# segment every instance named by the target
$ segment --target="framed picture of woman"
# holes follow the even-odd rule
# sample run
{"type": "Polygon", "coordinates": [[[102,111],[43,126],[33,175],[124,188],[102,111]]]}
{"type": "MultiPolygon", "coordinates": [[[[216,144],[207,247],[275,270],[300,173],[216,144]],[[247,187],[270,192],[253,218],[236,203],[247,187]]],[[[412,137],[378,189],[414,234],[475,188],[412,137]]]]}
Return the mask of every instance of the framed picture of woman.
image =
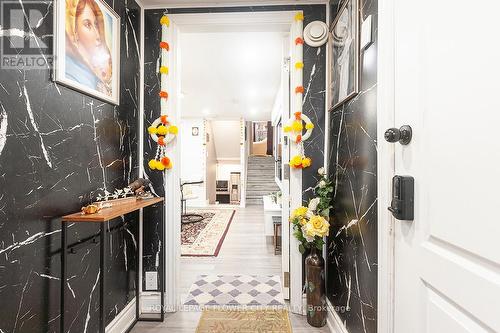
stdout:
{"type": "Polygon", "coordinates": [[[56,0],[55,5],[54,60],[54,80],[64,85],[89,95],[114,104],[119,105],[119,74],[120,68],[119,64],[120,46],[120,17],[102,0],[56,0]]]}
{"type": "Polygon", "coordinates": [[[330,104],[330,109],[333,109],[356,96],[359,90],[359,21],[358,0],[347,0],[341,5],[331,28],[329,48],[330,46],[330,62],[329,85],[331,99],[330,104]]]}

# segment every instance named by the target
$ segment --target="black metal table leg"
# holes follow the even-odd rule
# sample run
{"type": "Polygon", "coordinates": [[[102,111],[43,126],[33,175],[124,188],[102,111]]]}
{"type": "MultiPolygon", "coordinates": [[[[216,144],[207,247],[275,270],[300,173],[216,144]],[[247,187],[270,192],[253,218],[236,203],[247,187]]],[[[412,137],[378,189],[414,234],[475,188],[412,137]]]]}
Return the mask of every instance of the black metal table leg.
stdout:
{"type": "Polygon", "coordinates": [[[162,322],[164,321],[165,313],[165,303],[164,305],[165,299],[164,297],[165,293],[165,276],[166,278],[165,271],[165,244],[165,223],[166,219],[164,206],[160,208],[162,208],[162,218],[160,230],[161,230],[160,241],[161,239],[161,244],[160,267],[160,288],[161,306],[160,310],[161,314],[160,317],[162,322]]]}
{"type": "Polygon", "coordinates": [[[135,292],[136,298],[136,316],[135,321],[139,320],[140,314],[140,289],[142,289],[140,283],[142,283],[139,278],[141,268],[140,265],[140,258],[142,254],[140,250],[140,245],[142,241],[139,237],[140,221],[140,216],[137,221],[138,225],[137,227],[138,233],[137,250],[136,271],[136,284],[135,288],[136,288],[135,292]]]}
{"type": "Polygon", "coordinates": [[[62,220],[61,231],[61,273],[60,280],[61,284],[60,291],[60,332],[63,333],[65,332],[65,314],[64,316],[65,308],[65,294],[67,271],[67,223],[62,220]]]}
{"type": "Polygon", "coordinates": [[[105,282],[106,260],[107,241],[106,232],[106,226],[109,222],[101,223],[100,238],[100,318],[99,333],[105,333],[105,293],[106,289],[105,282]]]}

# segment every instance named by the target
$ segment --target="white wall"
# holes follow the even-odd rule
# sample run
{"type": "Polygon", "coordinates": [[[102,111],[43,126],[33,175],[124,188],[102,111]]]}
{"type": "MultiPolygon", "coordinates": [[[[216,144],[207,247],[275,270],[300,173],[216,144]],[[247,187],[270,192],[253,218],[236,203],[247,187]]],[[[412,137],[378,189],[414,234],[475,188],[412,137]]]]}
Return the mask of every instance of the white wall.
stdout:
{"type": "Polygon", "coordinates": [[[214,204],[216,200],[216,191],[217,163],[217,157],[218,157],[215,145],[213,126],[212,127],[213,121],[205,121],[205,130],[208,135],[209,139],[206,143],[206,176],[205,180],[206,194],[206,199],[210,204],[214,204]]]}
{"type": "Polygon", "coordinates": [[[197,198],[192,200],[188,200],[188,206],[206,206],[206,148],[204,144],[205,132],[204,120],[200,118],[192,118],[187,119],[181,119],[180,134],[179,138],[181,142],[180,146],[181,148],[181,181],[197,181],[202,180],[205,182],[201,185],[191,186],[192,192],[197,198]],[[198,127],[199,131],[198,136],[192,136],[192,127],[198,127]]]}
{"type": "Polygon", "coordinates": [[[239,120],[219,120],[215,121],[211,121],[212,125],[214,136],[217,154],[217,158],[220,160],[234,159],[238,161],[240,160],[241,127],[239,120]]]}
{"type": "Polygon", "coordinates": [[[231,171],[232,172],[241,172],[241,164],[238,160],[238,162],[223,162],[219,161],[217,164],[217,180],[229,180],[231,171]]]}

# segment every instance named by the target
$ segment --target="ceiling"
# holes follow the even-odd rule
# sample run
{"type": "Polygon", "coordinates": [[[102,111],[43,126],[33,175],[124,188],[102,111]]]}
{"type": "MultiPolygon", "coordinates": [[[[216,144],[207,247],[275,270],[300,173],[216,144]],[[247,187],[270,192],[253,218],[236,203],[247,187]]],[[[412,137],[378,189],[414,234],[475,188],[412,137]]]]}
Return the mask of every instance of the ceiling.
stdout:
{"type": "Polygon", "coordinates": [[[203,117],[211,119],[235,119],[244,118],[248,120],[270,120],[272,108],[280,85],[283,41],[287,38],[285,32],[235,31],[225,29],[221,31],[199,32],[200,31],[182,33],[180,38],[181,56],[181,91],[182,117],[203,117]]]}
{"type": "Polygon", "coordinates": [[[246,0],[218,0],[212,1],[208,0],[190,0],[188,3],[184,0],[141,0],[142,4],[147,8],[164,6],[170,8],[202,7],[215,7],[244,6],[267,5],[304,4],[323,4],[327,2],[326,0],[256,0],[252,1],[246,0]]]}

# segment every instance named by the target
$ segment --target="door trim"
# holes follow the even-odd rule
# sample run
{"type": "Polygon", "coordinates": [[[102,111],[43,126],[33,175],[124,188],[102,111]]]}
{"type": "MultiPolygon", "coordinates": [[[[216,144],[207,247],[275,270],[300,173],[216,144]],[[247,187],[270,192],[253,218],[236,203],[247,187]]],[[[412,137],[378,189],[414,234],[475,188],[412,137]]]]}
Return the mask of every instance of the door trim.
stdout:
{"type": "Polygon", "coordinates": [[[377,97],[377,154],[378,228],[378,295],[377,299],[378,309],[377,328],[378,332],[394,333],[394,265],[395,259],[394,246],[395,242],[393,226],[394,220],[387,208],[391,200],[391,180],[395,173],[395,167],[394,144],[387,144],[384,138],[384,133],[386,129],[394,127],[395,111],[395,66],[394,62],[395,44],[394,14],[395,8],[395,0],[380,0],[378,4],[378,32],[377,77],[378,82],[377,97]]]}
{"type": "MultiPolygon", "coordinates": [[[[240,13],[236,12],[212,13],[182,13],[168,14],[171,21],[173,46],[178,45],[179,36],[182,31],[187,31],[191,32],[202,31],[212,27],[228,26],[235,30],[244,28],[250,24],[257,25],[261,27],[273,27],[275,31],[288,32],[294,21],[295,14],[302,11],[292,10],[283,11],[257,12],[250,13],[246,12],[240,13]]],[[[167,298],[165,304],[167,309],[176,309],[180,302],[177,287],[179,283],[180,261],[180,212],[178,212],[180,205],[180,195],[176,193],[172,200],[166,200],[167,220],[173,223],[167,223],[166,246],[166,290],[167,298]]],[[[291,312],[302,313],[303,309],[302,276],[302,267],[303,263],[302,256],[298,250],[298,244],[294,237],[290,237],[290,306],[291,312]]],[[[171,106],[169,114],[177,123],[180,118],[180,105],[177,101],[178,92],[180,92],[180,74],[176,67],[180,60],[181,49],[177,47],[174,52],[170,52],[171,75],[169,73],[170,95],[169,102],[171,106]]],[[[175,142],[175,160],[179,161],[167,175],[165,193],[178,192],[173,184],[179,184],[180,170],[181,166],[178,146],[175,142]]],[[[302,202],[302,179],[301,174],[296,176],[290,187],[292,202],[302,202]]]]}

